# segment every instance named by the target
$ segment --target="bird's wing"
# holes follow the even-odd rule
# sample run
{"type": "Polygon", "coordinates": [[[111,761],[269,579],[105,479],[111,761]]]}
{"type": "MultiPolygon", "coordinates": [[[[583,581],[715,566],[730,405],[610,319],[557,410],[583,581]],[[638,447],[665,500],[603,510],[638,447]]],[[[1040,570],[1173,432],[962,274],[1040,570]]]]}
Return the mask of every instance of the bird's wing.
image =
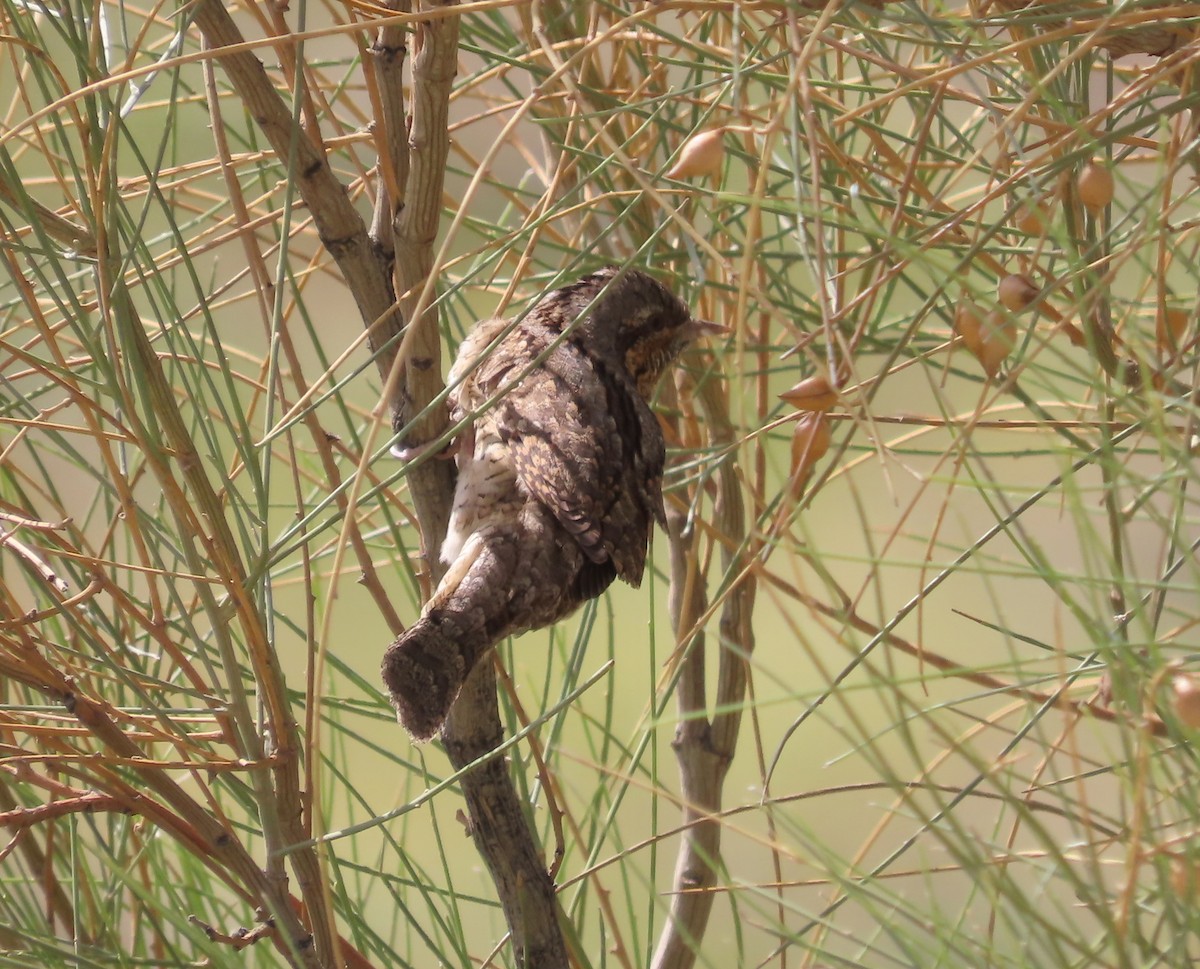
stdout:
{"type": "Polygon", "coordinates": [[[593,563],[611,562],[618,575],[634,585],[640,583],[644,567],[651,520],[661,515],[662,440],[652,414],[636,394],[629,380],[604,371],[600,364],[566,341],[553,350],[544,363],[519,380],[498,404],[494,417],[497,430],[509,447],[519,482],[530,495],[547,507],[593,563]],[[653,426],[647,441],[646,417],[653,426]]]}

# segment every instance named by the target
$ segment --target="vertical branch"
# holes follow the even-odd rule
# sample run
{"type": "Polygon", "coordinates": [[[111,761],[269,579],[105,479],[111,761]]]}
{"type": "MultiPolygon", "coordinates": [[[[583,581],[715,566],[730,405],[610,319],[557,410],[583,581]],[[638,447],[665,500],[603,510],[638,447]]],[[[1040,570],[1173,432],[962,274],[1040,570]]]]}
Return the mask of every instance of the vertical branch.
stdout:
{"type": "MultiPolygon", "coordinates": [[[[431,406],[444,389],[441,373],[441,343],[437,308],[431,304],[438,268],[434,264],[434,249],[441,217],[444,180],[449,151],[449,101],[457,66],[459,17],[442,15],[417,22],[412,70],[412,101],[407,144],[407,178],[402,197],[395,201],[394,234],[396,282],[402,316],[408,321],[403,343],[400,380],[393,406],[393,425],[396,430],[406,427],[405,441],[415,446],[435,438],[446,426],[445,408],[431,406]]],[[[437,554],[448,520],[454,477],[453,465],[446,461],[426,461],[409,478],[410,491],[421,528],[426,557],[436,571],[437,554]]],[[[455,6],[458,0],[423,0],[419,9],[432,11],[455,6]]],[[[389,118],[390,126],[402,123],[398,118],[389,118]]],[[[393,144],[398,134],[388,131],[393,144]]]]}
{"type": "MultiPolygon", "coordinates": [[[[403,73],[407,50],[408,27],[404,25],[389,25],[381,27],[369,49],[373,66],[376,124],[376,144],[378,152],[378,186],[370,233],[373,243],[389,263],[394,259],[395,245],[392,228],[393,218],[403,203],[409,168],[407,126],[407,111],[404,98],[403,73]]],[[[406,13],[411,10],[411,0],[389,0],[383,5],[388,9],[406,13]]]]}
{"type": "MultiPolygon", "coordinates": [[[[656,969],[684,969],[693,965],[709,919],[720,852],[720,824],[711,817],[720,808],[721,788],[730,761],[713,746],[712,727],[706,715],[706,637],[702,631],[695,632],[684,656],[676,689],[679,720],[672,745],[679,767],[683,830],[673,878],[673,891],[668,922],[661,934],[652,965],[656,969]]],[[[687,512],[673,504],[667,509],[671,582],[669,600],[672,625],[678,638],[692,630],[707,606],[703,578],[698,572],[693,530],[687,528],[687,512]]]]}
{"type": "MultiPolygon", "coordinates": [[[[409,321],[403,348],[403,382],[393,422],[408,426],[406,440],[417,443],[432,439],[443,429],[446,417],[441,408],[409,424],[442,393],[438,315],[429,298],[439,267],[435,265],[434,248],[442,210],[443,185],[449,149],[448,105],[457,64],[458,19],[451,15],[419,21],[414,47],[411,120],[408,136],[408,173],[394,221],[397,286],[404,315],[409,321]]],[[[494,882],[512,939],[516,965],[533,969],[560,969],[568,964],[554,886],[505,758],[494,758],[462,777],[461,785],[470,816],[472,836],[494,882]]],[[[452,710],[442,736],[448,757],[459,770],[494,749],[504,737],[497,701],[495,671],[490,661],[476,664],[452,710]]],[[[453,464],[447,461],[427,461],[409,478],[411,494],[422,528],[427,558],[435,574],[438,570],[437,549],[446,527],[453,488],[453,464]]],[[[424,0],[421,11],[454,6],[453,0],[424,0]]]]}
{"type": "MultiPolygon", "coordinates": [[[[748,658],[754,647],[751,623],[755,585],[750,571],[740,568],[745,554],[740,551],[746,532],[744,506],[739,481],[731,462],[727,460],[718,469],[714,528],[722,543],[722,565],[725,576],[739,576],[736,584],[725,593],[720,616],[720,658],[715,703],[719,712],[710,720],[707,714],[706,636],[694,627],[707,608],[703,577],[699,573],[694,547],[694,530],[686,530],[686,513],[673,506],[668,510],[671,585],[669,599],[672,624],[678,639],[691,638],[676,687],[679,720],[673,745],[679,767],[684,830],[676,863],[670,912],[651,963],[653,969],[690,969],[695,963],[710,917],[721,856],[721,812],[723,784],[735,751],[747,687],[748,658]]],[[[718,453],[731,448],[735,438],[721,381],[709,378],[695,393],[706,415],[710,443],[718,453]]]]}
{"type": "Polygon", "coordinates": [[[718,492],[714,510],[713,528],[722,541],[721,559],[724,575],[736,577],[733,584],[724,594],[718,629],[721,642],[715,707],[719,712],[713,717],[712,730],[715,748],[731,758],[736,748],[743,712],[741,708],[747,696],[750,658],[755,646],[752,620],[757,587],[754,570],[749,567],[752,556],[744,550],[747,538],[746,511],[740,483],[733,459],[737,436],[729,415],[725,383],[715,375],[698,387],[697,398],[705,414],[710,444],[715,453],[730,454],[717,469],[718,492]]]}
{"type": "MultiPolygon", "coordinates": [[[[471,818],[470,832],[494,882],[512,940],[515,964],[523,969],[563,969],[567,964],[566,945],[559,922],[559,907],[554,886],[522,802],[509,773],[507,758],[494,757],[462,778],[461,785],[471,818]]],[[[504,738],[498,711],[494,663],[485,660],[477,664],[457,699],[442,735],[447,753],[456,770],[462,768],[495,748],[504,738]]]]}

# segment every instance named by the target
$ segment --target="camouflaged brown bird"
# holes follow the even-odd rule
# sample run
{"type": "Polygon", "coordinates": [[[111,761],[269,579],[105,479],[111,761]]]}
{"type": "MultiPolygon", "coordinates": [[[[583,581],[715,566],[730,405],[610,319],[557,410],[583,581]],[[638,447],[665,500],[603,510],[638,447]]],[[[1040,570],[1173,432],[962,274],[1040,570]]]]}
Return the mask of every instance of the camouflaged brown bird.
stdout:
{"type": "Polygon", "coordinates": [[[686,305],[662,284],[640,271],[607,268],[546,295],[516,322],[494,318],[480,323],[463,342],[449,375],[451,419],[456,422],[477,415],[458,443],[458,481],[442,558],[448,569],[418,620],[389,646],[381,670],[400,722],[418,741],[430,738],[440,730],[469,671],[497,642],[508,635],[548,626],[603,592],[617,576],[637,587],[643,575],[653,521],[666,525],[661,484],[666,452],[660,427],[648,404],[661,376],[690,341],[726,328],[693,318],[686,305]]]}

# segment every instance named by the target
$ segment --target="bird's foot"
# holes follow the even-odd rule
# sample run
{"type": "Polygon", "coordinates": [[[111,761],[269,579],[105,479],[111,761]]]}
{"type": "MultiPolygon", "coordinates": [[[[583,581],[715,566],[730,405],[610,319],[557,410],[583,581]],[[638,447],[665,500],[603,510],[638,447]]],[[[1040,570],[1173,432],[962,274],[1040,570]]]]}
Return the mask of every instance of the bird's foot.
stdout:
{"type": "Polygon", "coordinates": [[[390,453],[396,458],[406,463],[410,463],[429,454],[433,460],[446,460],[453,459],[456,455],[458,447],[456,439],[452,439],[435,448],[434,442],[410,446],[398,442],[390,447],[390,453]]]}

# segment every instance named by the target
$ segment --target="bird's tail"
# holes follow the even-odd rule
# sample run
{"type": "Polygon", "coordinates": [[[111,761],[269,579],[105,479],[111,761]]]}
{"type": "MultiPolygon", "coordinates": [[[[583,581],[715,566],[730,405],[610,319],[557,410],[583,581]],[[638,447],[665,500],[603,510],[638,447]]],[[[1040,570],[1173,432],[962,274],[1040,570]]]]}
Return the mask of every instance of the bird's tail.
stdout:
{"type": "Polygon", "coordinates": [[[382,664],[382,675],[400,722],[415,740],[423,741],[432,738],[442,727],[470,668],[461,646],[435,619],[426,614],[395,640],[386,651],[382,664]]]}

